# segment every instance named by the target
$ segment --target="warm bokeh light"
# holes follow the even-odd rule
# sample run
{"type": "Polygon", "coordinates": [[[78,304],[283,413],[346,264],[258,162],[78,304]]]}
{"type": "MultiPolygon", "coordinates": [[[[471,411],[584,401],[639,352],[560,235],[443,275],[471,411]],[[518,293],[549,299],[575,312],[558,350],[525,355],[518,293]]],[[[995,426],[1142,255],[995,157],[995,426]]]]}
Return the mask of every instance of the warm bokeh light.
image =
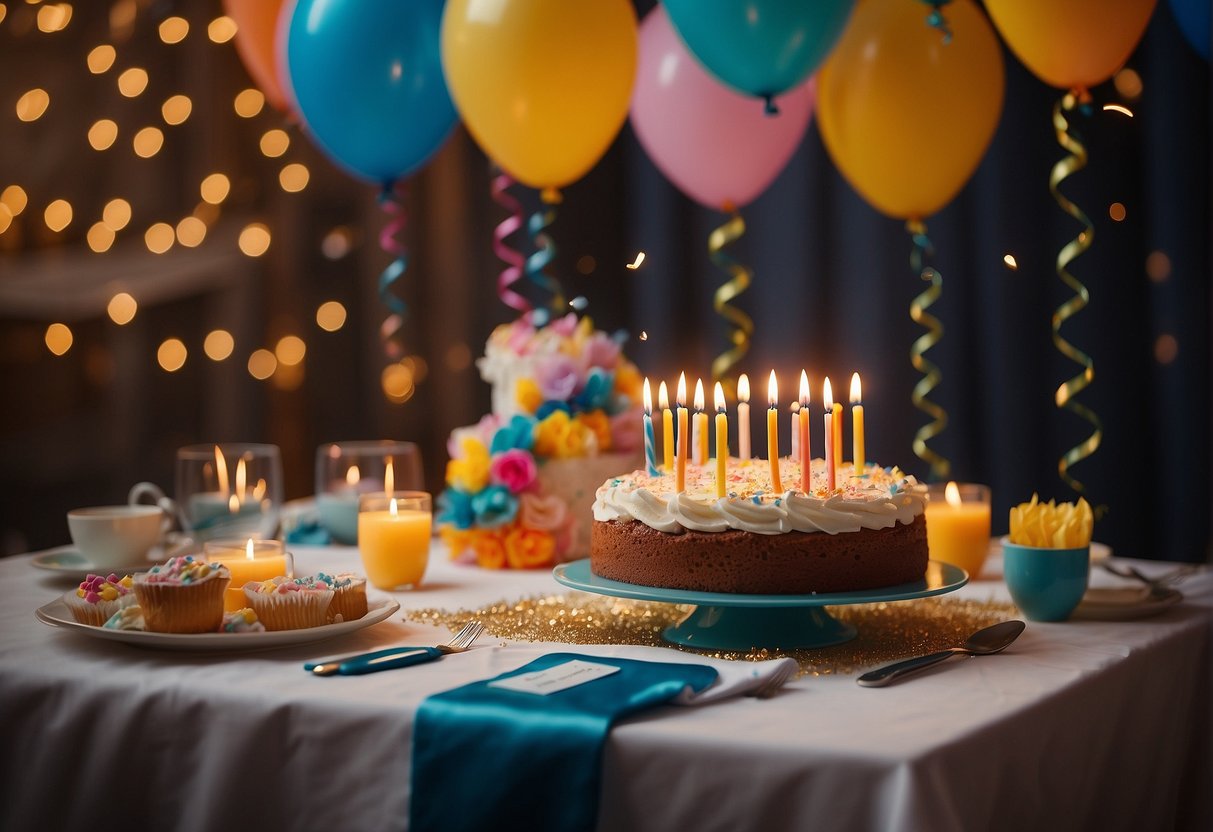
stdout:
{"type": "Polygon", "coordinates": [[[1109,207],[1109,215],[1112,220],[1118,222],[1123,221],[1126,217],[1126,208],[1122,203],[1114,202],[1109,207]]]}
{"type": "Polygon", "coordinates": [[[148,85],[149,79],[147,71],[138,67],[132,67],[122,72],[118,77],[118,89],[123,96],[130,98],[136,97],[143,93],[148,85]]]}
{"type": "Polygon", "coordinates": [[[117,0],[109,9],[109,27],[112,35],[121,41],[130,35],[138,10],[136,0],[117,0]]]}
{"type": "Polygon", "coordinates": [[[50,103],[50,95],[42,88],[33,88],[24,93],[18,100],[15,108],[18,119],[24,122],[33,122],[40,118],[46,111],[50,103]]]}
{"type": "Polygon", "coordinates": [[[103,253],[109,250],[112,246],[116,237],[115,231],[103,222],[97,222],[90,227],[86,235],[86,241],[90,249],[97,253],[103,253]]]}
{"type": "Polygon", "coordinates": [[[0,201],[0,234],[3,234],[11,225],[13,218],[12,210],[5,204],[0,201]]]}
{"type": "Polygon", "coordinates": [[[1146,263],[1146,270],[1148,278],[1153,282],[1161,282],[1166,280],[1171,274],[1171,264],[1170,259],[1166,253],[1157,250],[1152,252],[1147,256],[1146,263]]]}
{"type": "Polygon", "coordinates": [[[116,140],[118,133],[118,125],[110,119],[99,119],[89,129],[87,136],[89,144],[94,150],[102,151],[111,147],[116,140]]]}
{"type": "Polygon", "coordinates": [[[343,304],[334,300],[323,302],[317,309],[316,316],[316,323],[322,329],[329,332],[335,332],[343,327],[347,318],[347,311],[343,304]]]}
{"type": "Polygon", "coordinates": [[[399,363],[393,363],[384,368],[381,375],[381,386],[386,399],[395,404],[404,404],[413,395],[414,389],[413,372],[407,367],[399,363]]]}
{"type": "Polygon", "coordinates": [[[216,362],[226,360],[234,350],[234,338],[227,330],[218,329],[210,332],[205,338],[203,348],[207,357],[216,362]]]}
{"type": "Polygon", "coordinates": [[[350,252],[353,242],[353,236],[349,228],[344,226],[339,226],[330,230],[324,237],[321,244],[321,251],[328,260],[339,260],[350,252]]]}
{"type": "Polygon", "coordinates": [[[0,3],[0,23],[4,20],[7,14],[7,7],[4,3],[0,3]]]}
{"type": "Polygon", "coordinates": [[[62,199],[56,199],[49,204],[44,212],[44,219],[47,227],[56,232],[62,231],[71,223],[73,216],[73,210],[71,204],[62,199]]]}
{"type": "Polygon", "coordinates": [[[61,323],[53,323],[48,326],[44,338],[45,343],[50,352],[58,356],[64,355],[71,348],[73,341],[73,335],[69,327],[61,323]]]}
{"type": "Polygon", "coordinates": [[[103,44],[96,47],[89,52],[87,56],[87,66],[91,73],[96,74],[102,74],[109,70],[113,65],[116,59],[116,51],[114,47],[108,44],[103,44]]]}
{"type": "Polygon", "coordinates": [[[208,27],[208,38],[215,43],[225,43],[230,40],[235,36],[237,29],[235,22],[229,17],[225,16],[221,16],[211,21],[208,27]]]}
{"type": "Polygon", "coordinates": [[[205,238],[207,231],[207,225],[200,219],[193,216],[184,217],[177,225],[176,230],[177,241],[185,247],[192,248],[201,244],[205,238]]]}
{"type": "Polygon", "coordinates": [[[299,192],[305,189],[310,179],[309,169],[303,163],[292,163],[284,166],[279,175],[280,185],[284,191],[291,193],[299,192]]]}
{"type": "Polygon", "coordinates": [[[157,361],[160,367],[167,372],[176,372],[184,366],[187,358],[188,352],[183,342],[176,338],[169,338],[162,342],[157,351],[157,361]]]}
{"type": "Polygon", "coordinates": [[[230,189],[230,183],[228,177],[221,173],[213,173],[204,178],[200,186],[200,195],[205,202],[215,205],[219,204],[228,196],[230,189]]]}
{"type": "Polygon", "coordinates": [[[170,96],[163,104],[161,110],[162,117],[166,124],[175,126],[183,123],[188,119],[192,111],[192,101],[188,96],[181,94],[170,96]]]}
{"type": "Polygon", "coordinates": [[[105,225],[115,232],[124,229],[132,217],[132,210],[129,202],[121,198],[116,198],[109,201],[105,206],[102,213],[102,219],[105,225]]]}
{"type": "Polygon", "coordinates": [[[149,251],[156,254],[162,254],[171,249],[175,241],[175,229],[166,222],[158,222],[149,227],[145,233],[145,243],[149,251]]]}
{"type": "Polygon", "coordinates": [[[268,250],[271,240],[269,229],[263,223],[251,223],[242,230],[239,236],[238,245],[242,253],[251,257],[257,257],[262,255],[268,250]]]}
{"type": "Polygon", "coordinates": [[[175,16],[167,18],[161,22],[158,28],[160,40],[167,44],[173,44],[180,43],[188,35],[189,29],[189,25],[188,21],[181,17],[175,16]]]}
{"type": "Polygon", "coordinates": [[[234,107],[236,114],[244,118],[250,118],[256,116],[263,109],[265,101],[263,93],[254,88],[247,88],[238,93],[234,100],[234,107]]]}
{"type": "Polygon", "coordinates": [[[157,127],[150,126],[141,129],[136,133],[132,141],[133,150],[140,158],[150,158],[161,150],[164,140],[163,132],[157,127]]]}
{"type": "Polygon", "coordinates": [[[0,192],[0,204],[6,205],[14,217],[20,215],[24,210],[28,203],[28,197],[24,189],[18,185],[10,185],[0,192]]]}
{"type": "Polygon", "coordinates": [[[1113,79],[1115,88],[1119,94],[1127,100],[1134,101],[1139,98],[1143,90],[1143,83],[1141,77],[1135,70],[1126,67],[1117,72],[1113,79]]]}
{"type": "Polygon", "coordinates": [[[265,132],[260,140],[260,149],[263,155],[267,157],[274,158],[280,157],[289,148],[290,140],[289,135],[283,130],[275,128],[265,132]]]}
{"type": "Polygon", "coordinates": [[[428,365],[424,358],[419,355],[410,355],[401,359],[400,363],[404,366],[409,369],[413,376],[415,383],[421,383],[426,377],[428,373],[428,365]]]}
{"type": "Polygon", "coordinates": [[[133,296],[125,292],[119,292],[112,297],[107,306],[107,314],[115,324],[124,325],[133,320],[137,312],[138,305],[133,296]]]}
{"type": "Polygon", "coordinates": [[[578,272],[583,275],[590,275],[595,271],[597,263],[595,258],[591,255],[586,254],[578,258],[575,267],[578,272]]]}
{"type": "Polygon", "coordinates": [[[469,345],[461,341],[450,346],[446,351],[444,357],[444,363],[449,370],[456,372],[464,371],[471,366],[472,358],[472,352],[469,345]]]}
{"type": "Polygon", "coordinates": [[[293,366],[302,362],[306,353],[306,343],[296,335],[287,335],[280,339],[275,348],[275,355],[280,365],[293,366]]]}
{"type": "Polygon", "coordinates": [[[61,31],[67,27],[72,17],[72,6],[66,2],[56,4],[48,4],[39,9],[37,15],[37,27],[41,32],[50,33],[61,31]]]}
{"type": "Polygon", "coordinates": [[[283,391],[292,391],[301,387],[305,376],[304,368],[302,364],[288,366],[280,364],[269,381],[275,389],[283,391]]]}
{"type": "Polygon", "coordinates": [[[1018,266],[1016,258],[1011,254],[1004,254],[1003,260],[1004,264],[1011,270],[1017,270],[1018,266]]]}
{"type": "Polygon", "coordinates": [[[1154,356],[1157,362],[1164,365],[1169,364],[1175,361],[1178,355],[1179,346],[1176,338],[1172,335],[1168,333],[1162,333],[1156,340],[1154,346],[1154,356]]]}
{"type": "Polygon", "coordinates": [[[251,354],[248,360],[247,367],[249,374],[256,379],[264,380],[272,376],[277,367],[277,360],[273,353],[266,349],[258,349],[251,354]]]}

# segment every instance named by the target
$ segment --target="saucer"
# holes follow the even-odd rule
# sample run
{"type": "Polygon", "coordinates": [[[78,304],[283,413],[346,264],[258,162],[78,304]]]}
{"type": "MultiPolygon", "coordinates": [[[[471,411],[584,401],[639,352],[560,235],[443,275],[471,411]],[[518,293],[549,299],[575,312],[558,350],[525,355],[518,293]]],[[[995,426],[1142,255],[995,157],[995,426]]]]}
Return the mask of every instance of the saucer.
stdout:
{"type": "MultiPolygon", "coordinates": [[[[146,570],[159,561],[151,559],[116,567],[102,568],[95,565],[77,549],[70,547],[64,547],[35,555],[30,562],[34,567],[54,574],[66,580],[82,581],[90,574],[100,574],[107,575],[111,573],[123,575],[146,570]]],[[[149,552],[149,558],[155,554],[160,554],[161,550],[157,547],[149,552]]]]}
{"type": "Polygon", "coordinates": [[[1178,590],[1170,589],[1155,594],[1146,586],[1124,586],[1120,587],[1090,587],[1072,615],[1071,619],[1114,621],[1139,619],[1156,615],[1183,600],[1183,596],[1178,590]]]}

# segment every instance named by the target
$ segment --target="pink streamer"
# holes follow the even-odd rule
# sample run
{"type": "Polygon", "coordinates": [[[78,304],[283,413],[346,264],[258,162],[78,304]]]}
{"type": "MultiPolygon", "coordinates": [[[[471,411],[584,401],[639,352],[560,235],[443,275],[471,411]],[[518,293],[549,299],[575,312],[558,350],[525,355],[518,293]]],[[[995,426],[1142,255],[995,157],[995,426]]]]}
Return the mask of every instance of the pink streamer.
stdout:
{"type": "Polygon", "coordinates": [[[508,237],[521,229],[525,223],[522,205],[507,189],[516,181],[505,172],[498,172],[491,181],[491,193],[493,200],[511,214],[495,227],[493,237],[493,250],[497,257],[508,265],[500,273],[497,283],[499,299],[506,305],[522,314],[529,313],[533,307],[527,299],[510,287],[523,277],[522,267],[525,261],[522,254],[506,242],[508,237]]]}
{"type": "Polygon", "coordinates": [[[378,289],[381,301],[389,312],[379,328],[386,355],[394,360],[399,359],[403,354],[403,348],[399,336],[403,326],[403,318],[407,310],[406,303],[390,290],[406,271],[408,250],[402,238],[407,222],[405,203],[407,196],[407,185],[402,179],[385,186],[379,197],[380,208],[388,218],[379,235],[379,246],[394,259],[379,276],[378,289]]]}

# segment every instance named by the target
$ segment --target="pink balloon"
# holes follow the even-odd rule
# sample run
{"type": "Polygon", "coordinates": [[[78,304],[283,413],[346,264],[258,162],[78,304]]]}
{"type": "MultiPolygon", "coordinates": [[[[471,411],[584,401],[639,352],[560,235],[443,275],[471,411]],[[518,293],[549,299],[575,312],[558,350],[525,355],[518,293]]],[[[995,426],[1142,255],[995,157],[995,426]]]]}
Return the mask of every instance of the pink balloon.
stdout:
{"type": "Polygon", "coordinates": [[[630,112],[632,126],[651,160],[682,192],[707,207],[723,210],[726,205],[743,207],[763,192],[787,164],[807,129],[815,99],[815,80],[811,78],[778,99],[779,115],[766,115],[761,101],[734,91],[709,75],[693,57],[673,27],[663,7],[659,5],[641,22],[637,72],[630,112]]]}

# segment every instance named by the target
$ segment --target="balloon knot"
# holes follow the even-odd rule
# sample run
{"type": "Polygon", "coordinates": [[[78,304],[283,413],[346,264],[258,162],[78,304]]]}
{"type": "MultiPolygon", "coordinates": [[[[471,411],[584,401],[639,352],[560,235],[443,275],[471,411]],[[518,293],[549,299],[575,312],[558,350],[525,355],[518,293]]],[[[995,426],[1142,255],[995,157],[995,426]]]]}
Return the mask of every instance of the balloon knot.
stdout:
{"type": "Polygon", "coordinates": [[[547,187],[542,189],[541,194],[541,200],[546,204],[556,205],[562,203],[562,196],[558,188],[552,187],[547,187]]]}
{"type": "Polygon", "coordinates": [[[768,116],[774,116],[779,115],[780,111],[774,99],[774,96],[770,94],[763,95],[764,105],[764,114],[768,116]]]}

